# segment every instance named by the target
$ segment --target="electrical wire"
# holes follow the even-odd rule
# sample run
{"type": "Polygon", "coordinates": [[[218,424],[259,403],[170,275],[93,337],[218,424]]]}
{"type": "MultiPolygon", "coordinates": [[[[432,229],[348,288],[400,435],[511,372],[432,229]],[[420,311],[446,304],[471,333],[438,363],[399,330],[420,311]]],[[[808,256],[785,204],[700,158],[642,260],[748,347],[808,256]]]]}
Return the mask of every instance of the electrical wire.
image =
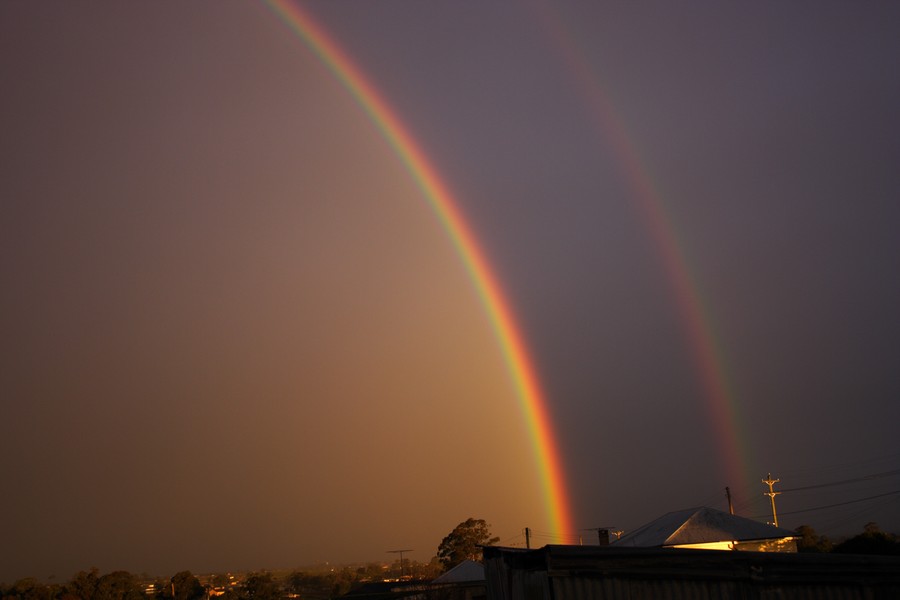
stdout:
{"type": "Polygon", "coordinates": [[[779,490],[782,493],[793,492],[798,491],[816,489],[866,481],[888,477],[894,475],[900,475],[900,469],[897,469],[889,471],[848,479],[840,481],[799,487],[779,490]]]}
{"type": "Polygon", "coordinates": [[[498,546],[514,547],[522,544],[525,538],[524,531],[522,531],[515,535],[509,537],[498,542],[498,546]]]}
{"type": "Polygon", "coordinates": [[[860,520],[869,521],[873,521],[872,516],[884,508],[892,505],[897,501],[892,497],[886,497],[885,499],[850,511],[842,511],[839,515],[834,515],[830,518],[820,519],[821,528],[824,533],[829,533],[836,532],[841,525],[845,527],[851,523],[859,524],[860,520]]]}
{"type": "Polygon", "coordinates": [[[826,466],[807,468],[785,469],[779,469],[780,475],[799,476],[812,474],[817,476],[826,473],[837,472],[851,470],[861,470],[863,466],[868,467],[886,463],[890,466],[895,466],[900,460],[900,453],[893,453],[874,457],[841,463],[831,463],[826,466]]]}
{"type": "MultiPolygon", "coordinates": [[[[805,513],[853,504],[879,498],[900,494],[900,490],[894,490],[894,491],[867,497],[818,507],[799,510],[779,513],[781,515],[787,515],[805,513]]],[[[766,518],[770,515],[758,515],[752,518],[766,518]]]]}
{"type": "Polygon", "coordinates": [[[531,529],[530,531],[532,539],[548,541],[546,543],[557,544],[576,544],[583,538],[577,533],[555,533],[531,529]]]}

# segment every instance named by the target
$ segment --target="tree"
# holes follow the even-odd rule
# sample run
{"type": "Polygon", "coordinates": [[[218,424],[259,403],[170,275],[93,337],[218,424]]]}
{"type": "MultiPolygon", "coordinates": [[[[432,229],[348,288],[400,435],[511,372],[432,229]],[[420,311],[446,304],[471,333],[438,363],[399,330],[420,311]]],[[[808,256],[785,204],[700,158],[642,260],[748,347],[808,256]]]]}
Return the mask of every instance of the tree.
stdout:
{"type": "Polygon", "coordinates": [[[482,555],[481,546],[492,545],[499,541],[499,537],[492,537],[486,520],[469,518],[455,527],[442,541],[439,545],[437,555],[446,570],[450,569],[468,559],[475,560],[481,560],[482,555]]]}
{"type": "Polygon", "coordinates": [[[864,532],[835,546],[834,552],[838,553],[853,554],[888,555],[900,555],[900,541],[896,536],[882,532],[876,523],[870,521],[864,528],[864,532]]]}
{"type": "Polygon", "coordinates": [[[206,593],[205,589],[198,579],[189,571],[182,571],[175,574],[170,581],[170,587],[174,591],[173,600],[200,600],[205,597],[206,593]]]}
{"type": "Polygon", "coordinates": [[[99,578],[95,594],[92,600],[144,600],[144,594],[135,576],[127,571],[114,571],[99,578]]]}
{"type": "Polygon", "coordinates": [[[30,577],[16,581],[11,588],[7,589],[2,595],[5,600],[45,600],[50,597],[51,591],[49,587],[42,584],[35,578],[30,577]]]}
{"type": "Polygon", "coordinates": [[[82,600],[92,600],[96,592],[99,579],[99,570],[95,567],[88,572],[79,571],[65,587],[64,595],[70,595],[82,600]]]}
{"type": "Polygon", "coordinates": [[[156,578],[151,585],[152,585],[152,593],[148,594],[156,600],[172,600],[171,581],[156,578]]]}
{"type": "Polygon", "coordinates": [[[824,553],[831,552],[832,548],[832,543],[827,537],[818,535],[812,527],[807,525],[802,525],[795,529],[795,533],[799,536],[797,543],[798,552],[817,553],[824,553]]]}
{"type": "Polygon", "coordinates": [[[252,572],[247,575],[242,585],[242,592],[241,597],[251,600],[280,600],[282,595],[279,583],[276,581],[271,573],[263,571],[264,572],[252,572]]]}
{"type": "Polygon", "coordinates": [[[295,571],[288,575],[286,582],[287,589],[292,593],[296,594],[305,600],[326,600],[332,597],[332,593],[334,581],[334,573],[330,572],[326,574],[322,573],[309,573],[301,571],[295,571]]]}

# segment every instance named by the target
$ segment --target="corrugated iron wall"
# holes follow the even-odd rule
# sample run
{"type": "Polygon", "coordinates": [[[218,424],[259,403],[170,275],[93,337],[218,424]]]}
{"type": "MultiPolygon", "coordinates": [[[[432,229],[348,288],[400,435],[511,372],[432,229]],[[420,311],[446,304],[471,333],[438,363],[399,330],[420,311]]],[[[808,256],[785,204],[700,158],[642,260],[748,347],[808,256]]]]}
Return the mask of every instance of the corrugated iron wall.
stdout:
{"type": "Polygon", "coordinates": [[[900,599],[900,557],[872,557],[837,555],[811,555],[660,549],[630,549],[626,551],[610,549],[553,546],[531,551],[508,549],[485,549],[488,600],[596,600],[625,598],[678,599],[730,598],[752,600],[783,599],[812,599],[857,600],[900,599]]]}
{"type": "Polygon", "coordinates": [[[886,598],[897,599],[900,592],[897,588],[888,589],[844,585],[788,584],[755,584],[748,581],[724,581],[689,579],[641,579],[608,577],[601,579],[589,579],[578,577],[552,578],[553,600],[643,599],[665,600],[722,599],[760,600],[777,599],[816,600],[856,600],[886,598]]]}

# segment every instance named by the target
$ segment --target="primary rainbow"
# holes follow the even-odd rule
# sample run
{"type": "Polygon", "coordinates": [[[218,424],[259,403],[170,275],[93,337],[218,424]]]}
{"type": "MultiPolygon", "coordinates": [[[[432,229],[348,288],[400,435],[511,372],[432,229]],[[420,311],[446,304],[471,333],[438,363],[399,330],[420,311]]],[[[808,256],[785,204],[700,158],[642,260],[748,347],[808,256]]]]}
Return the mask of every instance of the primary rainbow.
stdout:
{"type": "Polygon", "coordinates": [[[562,463],[544,398],[526,346],[519,330],[509,303],[450,191],[408,130],[379,92],[320,24],[307,12],[289,0],[265,0],[268,5],[296,34],[351,94],[405,166],[449,236],[475,287],[497,338],[526,421],[529,437],[533,444],[549,525],[557,535],[571,534],[574,530],[562,463]]]}

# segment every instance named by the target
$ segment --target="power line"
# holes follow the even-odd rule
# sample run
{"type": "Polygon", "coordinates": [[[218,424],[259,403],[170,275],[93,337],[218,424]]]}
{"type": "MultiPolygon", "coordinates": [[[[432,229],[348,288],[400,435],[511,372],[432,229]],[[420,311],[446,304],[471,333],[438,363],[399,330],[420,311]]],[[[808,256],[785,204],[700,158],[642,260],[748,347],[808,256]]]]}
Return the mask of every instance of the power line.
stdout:
{"type": "MultiPolygon", "coordinates": [[[[900,490],[896,490],[894,491],[858,499],[812,508],[787,512],[783,512],[782,515],[791,514],[796,514],[810,512],[852,504],[874,499],[885,497],[897,494],[900,494],[900,490]]],[[[765,518],[769,515],[759,515],[752,518],[765,518]]]]}
{"type": "Polygon", "coordinates": [[[520,532],[515,535],[509,537],[498,542],[498,545],[503,546],[509,545],[510,543],[515,542],[519,543],[519,542],[524,536],[522,532],[520,532]]]}
{"type": "Polygon", "coordinates": [[[764,505],[769,504],[763,499],[764,495],[760,494],[759,496],[753,495],[754,496],[745,497],[735,503],[735,508],[736,514],[755,512],[763,509],[764,505]]]}
{"type": "Polygon", "coordinates": [[[845,471],[849,469],[858,469],[866,465],[872,465],[888,463],[896,464],[900,456],[900,452],[883,455],[859,460],[843,462],[844,463],[830,463],[826,465],[815,467],[799,468],[789,469],[779,468],[783,476],[788,475],[792,477],[803,474],[824,473],[828,472],[845,471]]]}
{"type": "Polygon", "coordinates": [[[897,469],[889,471],[848,479],[840,481],[813,485],[787,489],[782,489],[781,492],[790,492],[822,488],[873,480],[900,474],[900,469],[897,469]]]}
{"type": "Polygon", "coordinates": [[[544,540],[548,540],[552,543],[578,543],[582,537],[578,534],[566,533],[555,533],[531,529],[530,531],[532,539],[537,538],[544,540]]]}
{"type": "MultiPolygon", "coordinates": [[[[819,522],[824,525],[823,530],[836,529],[838,526],[847,524],[858,520],[865,515],[869,517],[883,507],[893,505],[896,500],[892,497],[887,497],[863,506],[849,509],[845,509],[840,516],[824,517],[820,517],[819,522]]],[[[866,518],[865,521],[871,521],[871,518],[866,518]]]]}

